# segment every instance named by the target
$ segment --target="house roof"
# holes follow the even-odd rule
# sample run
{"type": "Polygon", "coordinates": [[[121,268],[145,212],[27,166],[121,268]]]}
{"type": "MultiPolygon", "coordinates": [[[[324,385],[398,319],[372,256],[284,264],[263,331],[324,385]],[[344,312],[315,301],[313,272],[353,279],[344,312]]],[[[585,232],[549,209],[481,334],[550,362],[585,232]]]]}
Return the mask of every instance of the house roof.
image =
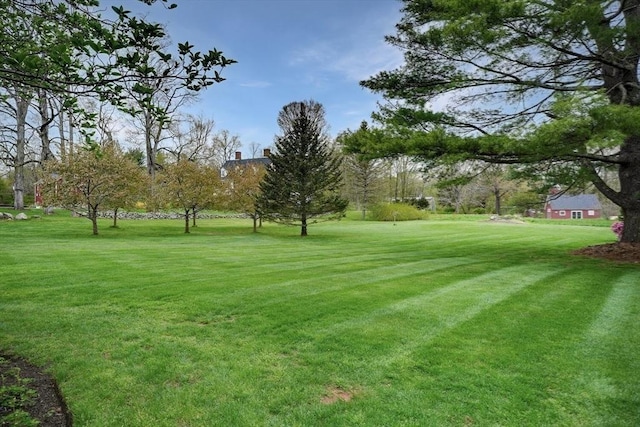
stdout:
{"type": "Polygon", "coordinates": [[[223,164],[222,168],[227,169],[234,167],[245,167],[252,164],[263,164],[268,167],[271,163],[271,160],[265,156],[260,158],[245,159],[235,160],[228,160],[223,164]]]}
{"type": "Polygon", "coordinates": [[[552,210],[580,210],[587,209],[600,210],[603,208],[595,194],[582,194],[573,196],[563,195],[558,197],[550,196],[548,199],[548,204],[552,210]]]}

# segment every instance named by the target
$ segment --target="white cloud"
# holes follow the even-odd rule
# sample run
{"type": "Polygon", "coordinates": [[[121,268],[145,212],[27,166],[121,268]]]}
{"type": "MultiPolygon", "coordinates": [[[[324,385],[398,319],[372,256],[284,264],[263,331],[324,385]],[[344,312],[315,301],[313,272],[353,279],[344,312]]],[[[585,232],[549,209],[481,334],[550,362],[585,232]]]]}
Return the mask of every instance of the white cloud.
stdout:
{"type": "Polygon", "coordinates": [[[368,78],[384,70],[392,70],[403,64],[403,55],[399,50],[384,41],[384,36],[394,32],[394,26],[400,17],[399,13],[386,16],[375,16],[363,17],[362,24],[350,28],[348,32],[343,33],[329,39],[317,40],[303,47],[299,47],[290,55],[289,66],[302,66],[321,71],[339,73],[347,80],[357,82],[368,78]]]}
{"type": "Polygon", "coordinates": [[[368,78],[384,70],[391,70],[401,66],[403,59],[401,53],[394,48],[383,43],[377,45],[366,49],[355,48],[341,56],[331,67],[332,70],[342,73],[347,79],[355,81],[360,81],[368,78]]]}
{"type": "Polygon", "coordinates": [[[243,87],[252,88],[264,88],[272,86],[272,82],[262,81],[248,81],[243,83],[239,83],[239,86],[243,87]]]}
{"type": "Polygon", "coordinates": [[[302,65],[300,66],[312,65],[320,63],[323,63],[335,55],[334,49],[328,41],[317,41],[312,44],[295,50],[291,55],[289,62],[289,65],[295,66],[302,65]]]}

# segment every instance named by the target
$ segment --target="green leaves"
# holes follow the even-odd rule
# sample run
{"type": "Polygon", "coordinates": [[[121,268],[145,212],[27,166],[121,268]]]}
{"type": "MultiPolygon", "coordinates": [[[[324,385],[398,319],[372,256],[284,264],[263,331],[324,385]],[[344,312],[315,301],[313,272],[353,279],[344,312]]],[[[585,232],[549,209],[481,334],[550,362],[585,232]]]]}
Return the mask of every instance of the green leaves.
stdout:
{"type": "Polygon", "coordinates": [[[187,55],[191,53],[191,49],[195,46],[191,45],[189,42],[186,42],[182,43],[178,43],[178,50],[180,55],[187,55]]]}
{"type": "Polygon", "coordinates": [[[149,95],[153,93],[153,89],[146,85],[141,84],[136,82],[131,89],[136,93],[145,95],[149,95]]]}
{"type": "Polygon", "coordinates": [[[117,15],[120,20],[124,20],[128,18],[130,13],[132,13],[128,10],[125,10],[123,6],[117,7],[112,5],[112,9],[117,15]]]}

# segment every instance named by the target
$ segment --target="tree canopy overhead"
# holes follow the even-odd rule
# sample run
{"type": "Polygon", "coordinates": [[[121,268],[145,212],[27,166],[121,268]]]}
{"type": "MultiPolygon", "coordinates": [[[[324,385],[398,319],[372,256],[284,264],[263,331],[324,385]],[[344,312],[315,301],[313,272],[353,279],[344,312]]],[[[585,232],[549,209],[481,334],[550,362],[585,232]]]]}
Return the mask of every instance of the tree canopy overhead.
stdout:
{"type": "Polygon", "coordinates": [[[397,34],[387,37],[388,42],[403,50],[406,63],[398,69],[381,72],[360,84],[384,95],[388,102],[376,116],[389,125],[414,131],[399,141],[377,146],[378,153],[403,152],[434,160],[461,160],[476,159],[498,163],[526,164],[530,172],[552,184],[589,181],[621,208],[625,219],[624,241],[639,242],[640,236],[640,0],[607,1],[585,0],[403,0],[403,17],[397,25],[397,34]],[[606,170],[617,171],[617,184],[605,179],[606,170]]]}
{"type": "Polygon", "coordinates": [[[638,60],[640,53],[640,14],[637,0],[628,1],[436,0],[404,0],[403,17],[397,25],[397,34],[386,37],[388,42],[404,51],[406,65],[396,70],[383,72],[361,83],[366,87],[382,93],[389,99],[403,100],[408,108],[404,113],[421,112],[412,118],[420,123],[431,122],[484,132],[518,126],[541,115],[553,114],[550,109],[554,94],[590,90],[603,90],[613,104],[640,105],[640,88],[638,84],[638,60]],[[444,112],[436,107],[446,104],[444,112]]]}
{"type": "MultiPolygon", "coordinates": [[[[215,49],[204,52],[196,51],[190,42],[178,43],[176,53],[171,53],[158,42],[167,35],[160,24],[148,22],[135,16],[123,6],[106,9],[100,7],[100,0],[0,0],[3,28],[0,37],[0,84],[4,87],[17,85],[33,89],[42,89],[66,96],[69,102],[79,95],[96,95],[102,100],[121,105],[125,97],[125,82],[135,80],[137,93],[151,96],[153,85],[160,79],[171,79],[180,81],[185,88],[196,91],[223,80],[219,70],[235,62],[215,49]],[[149,62],[152,56],[158,58],[166,64],[165,68],[152,67],[149,62]]],[[[148,4],[167,3],[167,0],[138,0],[148,4]]],[[[176,8],[176,4],[167,4],[168,9],[176,8]]]]}

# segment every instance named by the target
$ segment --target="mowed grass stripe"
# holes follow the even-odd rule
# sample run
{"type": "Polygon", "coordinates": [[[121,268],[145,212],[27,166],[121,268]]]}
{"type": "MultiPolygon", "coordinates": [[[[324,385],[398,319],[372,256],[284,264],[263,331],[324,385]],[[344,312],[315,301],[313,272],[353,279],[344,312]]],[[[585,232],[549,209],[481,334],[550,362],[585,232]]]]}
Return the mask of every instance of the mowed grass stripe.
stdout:
{"type": "MultiPolygon", "coordinates": [[[[570,268],[524,289],[512,298],[503,301],[437,338],[428,345],[417,350],[412,360],[407,360],[391,371],[396,372],[413,371],[416,389],[423,391],[425,400],[431,400],[436,411],[426,410],[423,416],[440,419],[436,409],[449,405],[446,401],[455,401],[458,409],[476,423],[482,425],[594,425],[601,414],[577,395],[574,380],[582,369],[583,358],[576,358],[575,346],[582,338],[596,316],[605,305],[610,292],[609,279],[616,281],[622,272],[612,271],[585,271],[570,268]],[[492,408],[489,412],[482,410],[488,405],[492,408]]],[[[626,408],[621,408],[620,419],[633,420],[637,411],[638,398],[630,396],[626,408]]],[[[631,373],[632,377],[637,379],[637,374],[631,373]]]]}
{"type": "MultiPolygon", "coordinates": [[[[640,357],[637,351],[640,347],[640,335],[637,324],[629,320],[640,316],[640,291],[637,275],[625,274],[611,285],[612,289],[599,314],[590,325],[576,349],[576,359],[580,361],[574,381],[573,395],[581,405],[592,408],[591,414],[597,417],[595,423],[603,425],[633,425],[627,421],[629,408],[635,408],[635,421],[640,423],[640,381],[635,376],[640,370],[640,357]]],[[[567,410],[572,412],[576,409],[568,405],[567,410]]]]}
{"type": "Polygon", "coordinates": [[[429,260],[375,267],[367,267],[361,264],[356,267],[355,271],[341,272],[333,272],[335,265],[330,265],[324,269],[314,270],[302,277],[284,281],[259,284],[227,294],[229,297],[246,295],[250,294],[258,298],[262,304],[276,304],[288,301],[294,301],[298,298],[309,297],[332,292],[344,292],[353,287],[364,286],[370,286],[377,283],[385,283],[422,276],[444,270],[461,267],[470,264],[473,260],[453,258],[435,261],[429,260]],[[276,299],[264,299],[273,294],[276,299]]]}
{"type": "Polygon", "coordinates": [[[400,339],[396,349],[377,360],[375,364],[390,365],[409,356],[418,348],[426,344],[436,337],[465,322],[470,321],[480,313],[505,300],[512,297],[528,286],[538,283],[557,273],[554,269],[548,268],[538,271],[532,271],[530,267],[515,266],[496,270],[465,280],[453,282],[444,287],[438,288],[430,292],[409,298],[376,311],[367,316],[336,325],[334,334],[343,329],[360,329],[358,333],[366,340],[370,330],[376,329],[376,322],[391,323],[400,334],[400,339]]]}
{"type": "Polygon", "coordinates": [[[470,279],[458,280],[442,283],[442,278],[424,278],[428,283],[430,279],[436,282],[431,286],[425,286],[423,292],[371,311],[362,316],[354,316],[345,321],[337,323],[319,332],[326,337],[321,341],[330,346],[341,346],[348,342],[361,341],[367,351],[375,351],[376,347],[385,347],[373,365],[382,367],[391,365],[401,359],[409,357],[415,349],[426,344],[434,338],[467,321],[496,304],[515,295],[526,287],[537,283],[557,273],[559,269],[547,266],[533,272],[531,266],[514,266],[485,272],[470,279]]]}

